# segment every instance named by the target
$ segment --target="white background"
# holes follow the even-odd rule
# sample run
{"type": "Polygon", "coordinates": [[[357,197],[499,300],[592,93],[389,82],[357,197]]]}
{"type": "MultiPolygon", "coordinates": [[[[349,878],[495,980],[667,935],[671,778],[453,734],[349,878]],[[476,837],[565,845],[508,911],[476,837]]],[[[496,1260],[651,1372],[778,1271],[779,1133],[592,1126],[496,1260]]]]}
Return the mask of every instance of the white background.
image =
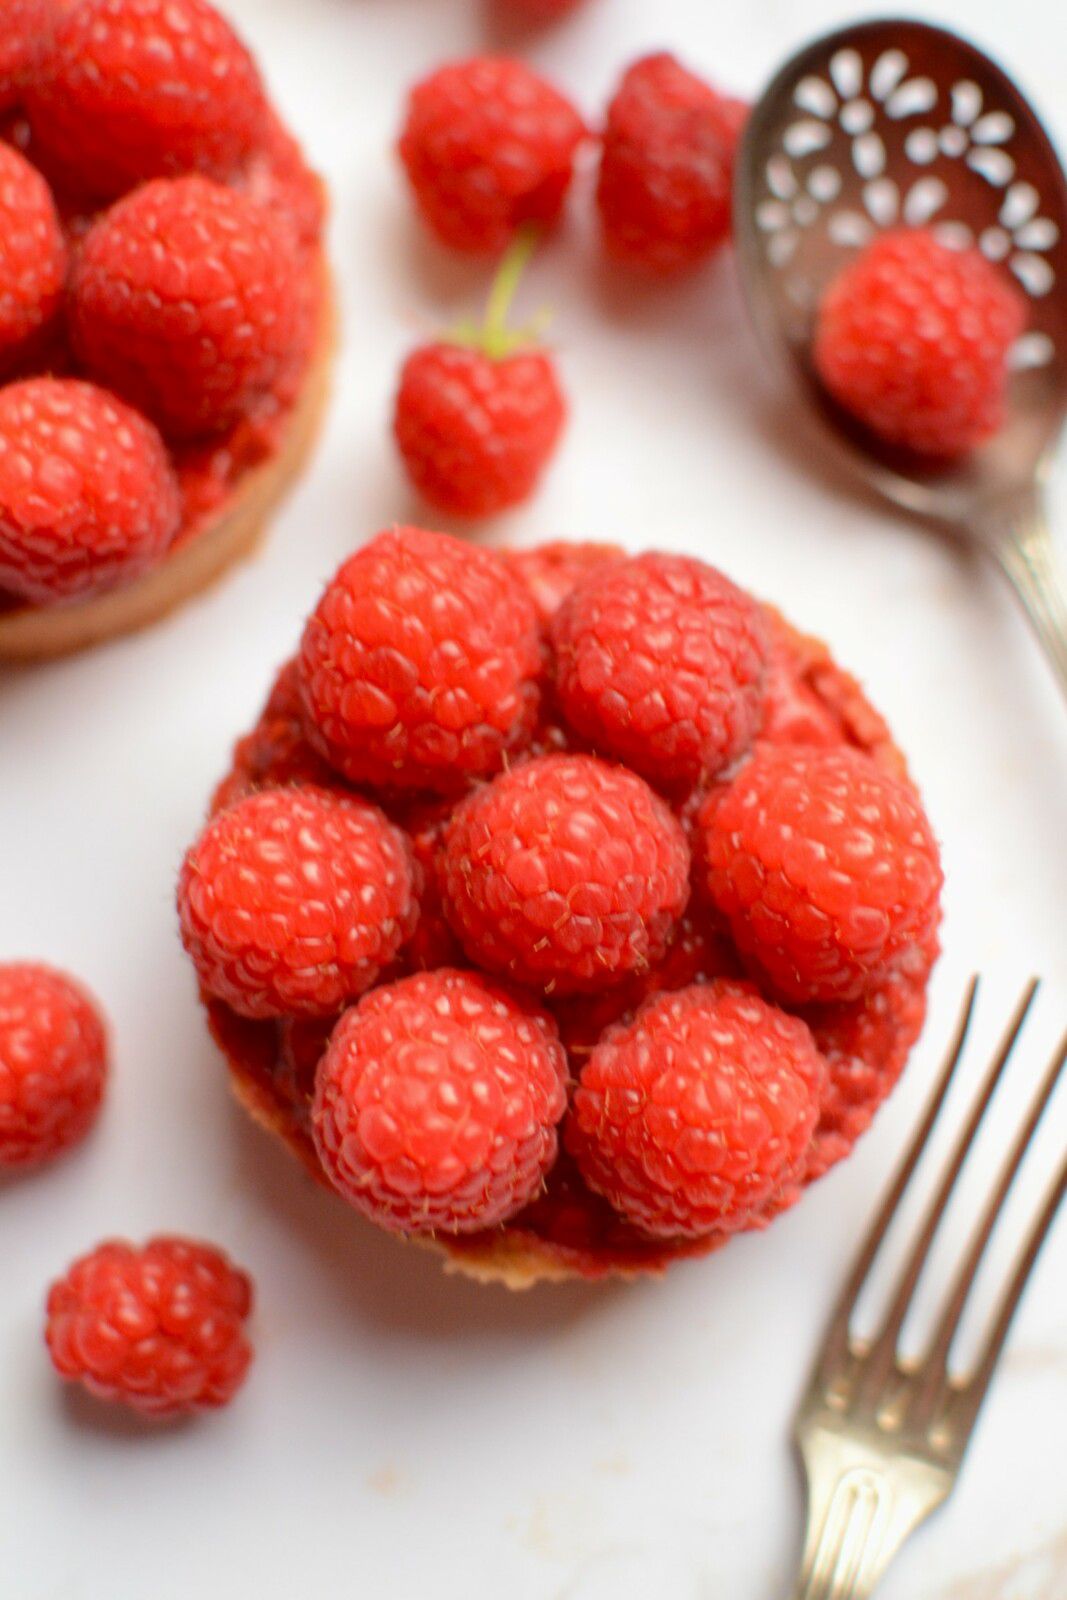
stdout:
{"type": "MultiPolygon", "coordinates": [[[[389,150],[405,85],[428,66],[494,38],[477,0],[234,0],[232,11],[261,56],[278,100],[333,187],[332,248],[343,295],[344,345],[334,405],[315,467],[288,505],[262,558],[152,633],[62,664],[0,678],[0,957],[46,956],[82,974],[102,996],[114,1025],[115,1071],[107,1113],[87,1146],[56,1168],[0,1190],[0,1594],[30,1600],[299,1600],[316,1595],[374,1600],[761,1600],[790,1591],[801,1501],[788,1446],[788,1421],[836,1284],[934,1066],[968,972],[989,974],[976,1042],[985,1045],[1031,970],[1048,979],[1018,1081],[1031,1081],[1067,1010],[1064,705],[997,581],[892,514],[858,501],[807,449],[764,372],[745,323],[730,256],[680,287],[635,289],[602,270],[580,197],[568,228],[534,268],[524,305],[550,301],[574,418],[556,469],[532,507],[490,531],[489,538],[599,537],[695,550],[782,605],[863,677],[912,758],[945,850],[948,917],[930,1024],[905,1086],[856,1157],[766,1235],[637,1287],[548,1288],[519,1299],[443,1277],[433,1259],[391,1243],[318,1191],[231,1107],[174,931],[173,876],[233,737],[249,722],[323,580],[359,539],[415,514],[386,439],[388,402],[400,356],[412,339],[475,306],[485,272],[433,249],[415,233],[389,150]],[[102,1235],[198,1232],[224,1243],[258,1278],[257,1363],[240,1399],[221,1415],[155,1433],[60,1392],[40,1346],[41,1308],[46,1281],[102,1235]]],[[[885,1587],[886,1600],[1062,1600],[1067,1594],[1064,1415],[1067,1396],[1067,1227],[1060,1225],[1024,1307],[957,1495],[909,1549],[885,1587]]],[[[788,50],[851,9],[824,0],[592,0],[578,17],[522,44],[594,116],[622,64],[650,48],[670,46],[718,81],[752,94],[788,50]]],[[[1067,26],[1059,0],[946,0],[939,13],[1003,56],[1064,139],[1067,26]]],[[[1067,493],[1058,488],[1053,513],[1067,527],[1067,493]]],[[[966,1223],[954,1214],[948,1254],[966,1223]]]]}

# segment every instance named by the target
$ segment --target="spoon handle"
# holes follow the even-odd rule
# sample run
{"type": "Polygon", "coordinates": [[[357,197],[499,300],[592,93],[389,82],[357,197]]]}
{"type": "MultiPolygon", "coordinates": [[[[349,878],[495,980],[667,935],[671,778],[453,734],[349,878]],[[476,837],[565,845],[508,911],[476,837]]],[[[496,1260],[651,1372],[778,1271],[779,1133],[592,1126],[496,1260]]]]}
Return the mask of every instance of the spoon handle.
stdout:
{"type": "Polygon", "coordinates": [[[982,530],[984,543],[1011,584],[1059,680],[1061,688],[1067,695],[1067,588],[1051,535],[1042,488],[1036,483],[1019,490],[987,513],[982,530]]]}

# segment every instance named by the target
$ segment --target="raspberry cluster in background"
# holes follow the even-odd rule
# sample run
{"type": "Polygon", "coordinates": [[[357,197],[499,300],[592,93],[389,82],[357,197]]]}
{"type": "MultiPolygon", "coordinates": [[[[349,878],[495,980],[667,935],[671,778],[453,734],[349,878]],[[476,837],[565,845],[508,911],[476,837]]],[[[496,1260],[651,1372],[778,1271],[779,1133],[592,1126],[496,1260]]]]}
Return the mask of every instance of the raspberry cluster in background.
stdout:
{"type": "Polygon", "coordinates": [[[69,604],[130,584],[221,515],[242,475],[277,452],[320,336],[323,308],[322,189],[270,104],[255,61],[220,14],[204,0],[82,0],[70,7],[20,0],[4,17],[0,67],[0,611],[69,604]]]}
{"type": "Polygon", "coordinates": [[[184,861],[177,895],[182,928],[214,1029],[247,1104],[357,1210],[390,1231],[434,1241],[474,1273],[520,1283],[539,1277],[654,1269],[766,1224],[851,1147],[897,1079],[923,1020],[927,979],[937,951],[941,870],[931,827],[883,721],[826,652],[702,561],[658,552],[628,558],[613,547],[563,544],[497,553],[415,527],[382,532],[343,564],[307,621],[302,641],[216,794],[210,820],[184,861]]]}

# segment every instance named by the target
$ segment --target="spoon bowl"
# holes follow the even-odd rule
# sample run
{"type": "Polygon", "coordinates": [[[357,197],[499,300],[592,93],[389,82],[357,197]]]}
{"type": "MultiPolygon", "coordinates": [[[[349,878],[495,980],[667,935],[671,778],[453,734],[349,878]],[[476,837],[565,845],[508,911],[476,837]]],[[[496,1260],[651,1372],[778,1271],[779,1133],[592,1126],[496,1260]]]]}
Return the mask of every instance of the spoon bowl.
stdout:
{"type": "Polygon", "coordinates": [[[1067,691],[1067,604],[1044,511],[1043,486],[1067,411],[1067,179],[1036,113],[1002,69],[968,42],[947,30],[910,20],[887,19],[849,26],[819,39],[793,56],[776,75],[751,113],[738,159],[734,224],[747,301],[762,345],[820,424],[827,442],[850,471],[900,508],[980,544],[1012,582],[1067,691]],[[811,355],[818,305],[832,278],[878,233],[904,225],[928,228],[947,245],[976,248],[1008,274],[1026,296],[1029,324],[1014,348],[1006,421],[994,438],[949,467],[939,467],[878,440],[832,401],[815,376],[811,355]]]}

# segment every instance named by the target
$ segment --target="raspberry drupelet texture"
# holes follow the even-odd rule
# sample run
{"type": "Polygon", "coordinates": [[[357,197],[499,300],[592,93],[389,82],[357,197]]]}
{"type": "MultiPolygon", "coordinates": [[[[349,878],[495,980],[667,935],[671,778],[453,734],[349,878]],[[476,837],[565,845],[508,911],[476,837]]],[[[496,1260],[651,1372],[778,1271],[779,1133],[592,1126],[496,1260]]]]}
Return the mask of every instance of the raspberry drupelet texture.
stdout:
{"type": "Polygon", "coordinates": [[[430,504],[452,515],[475,518],[492,515],[524,502],[532,493],[556,447],[566,419],[566,404],[552,357],[539,348],[521,348],[501,358],[459,343],[437,342],[416,348],[403,363],[392,428],[411,482],[430,504]]]}
{"type": "Polygon", "coordinates": [[[582,119],[567,99],[520,61],[504,57],[479,57],[444,66],[413,87],[398,150],[422,218],[443,243],[462,251],[487,254],[501,251],[524,222],[549,226],[557,220],[571,179],[575,153],[586,132],[582,119]]]}
{"type": "Polygon", "coordinates": [[[51,322],[61,303],[67,272],[67,248],[50,190],[38,171],[11,147],[0,142],[0,373],[7,373],[51,322]]]}
{"type": "Polygon", "coordinates": [[[414,869],[407,841],[378,808],[359,799],[309,788],[262,790],[215,814],[187,854],[179,877],[178,904],[182,937],[205,990],[244,1016],[331,1015],[368,988],[397,954],[414,927],[416,912],[414,869]]]}
{"type": "Polygon", "coordinates": [[[163,1419],[226,1405],[244,1381],[252,1356],[244,1325],[253,1305],[250,1279],[211,1245],[164,1235],[139,1248],[123,1241],[108,1241],[75,1262],[48,1292],[45,1337],[55,1369],[66,1379],[77,1381],[99,1399],[122,1403],[149,1417],[163,1419]]]}
{"type": "Polygon", "coordinates": [[[300,335],[298,267],[287,228],[254,200],[205,178],[190,176],[147,183],[111,208],[91,229],[77,255],[71,281],[70,326],[75,349],[88,371],[154,418],[168,436],[181,439],[216,431],[237,418],[272,384],[297,351],[300,335]]]}
{"type": "Polygon", "coordinates": [[[223,179],[253,150],[266,125],[266,102],[256,65],[229,25],[206,0],[79,0],[78,4],[58,7],[53,37],[25,98],[36,147],[46,168],[71,189],[102,199],[115,198],[144,180],[196,170],[223,179]]]}
{"type": "Polygon", "coordinates": [[[819,309],[813,349],[815,371],[833,398],[884,440],[927,456],[948,459],[962,455],[992,435],[1003,421],[1010,349],[1026,325],[1023,295],[977,250],[951,250],[925,230],[899,229],[880,236],[840,273],[826,292],[819,309]]]}
{"type": "Polygon", "coordinates": [[[525,549],[506,550],[502,553],[512,569],[525,585],[533,600],[542,624],[547,626],[563,602],[581,581],[593,571],[625,558],[622,548],[608,543],[574,542],[559,540],[525,549]]]}
{"type": "Polygon", "coordinates": [[[860,750],[781,745],[760,747],[731,783],[713,788],[700,815],[702,874],[709,897],[729,923],[734,940],[747,963],[788,1003],[857,999],[880,977],[935,936],[942,876],[937,846],[920,802],[910,784],[884,771],[860,750]]]}
{"type": "Polygon", "coordinates": [[[731,1233],[760,1224],[763,1213],[794,1197],[816,1126],[826,1069],[805,1023],[763,1000],[748,986],[718,980],[652,999],[631,1022],[609,1030],[593,1051],[582,1073],[565,1128],[565,1141],[586,1182],[632,1224],[653,1237],[697,1237],[714,1232],[731,1233]]]}
{"type": "Polygon", "coordinates": [[[662,957],[688,900],[689,850],[681,827],[662,800],[636,774],[585,755],[560,754],[529,759],[459,804],[446,833],[443,877],[446,911],[469,957],[487,969],[554,993],[606,989],[662,957]]]}
{"type": "Polygon", "coordinates": [[[328,1177],[349,1203],[383,1227],[400,1233],[467,1232],[493,1227],[517,1212],[537,1194],[557,1152],[557,1126],[566,1108],[566,1058],[550,1018],[525,1001],[474,972],[440,968],[375,990],[341,1018],[319,1067],[313,1115],[316,1146],[328,1177]]]}
{"type": "Polygon", "coordinates": [[[39,963],[0,963],[0,1172],[35,1165],[57,1156],[84,1137],[97,1118],[105,1087],[108,1065],[107,1037],[104,1022],[95,1002],[82,986],[65,974],[39,963]]]}
{"type": "Polygon", "coordinates": [[[538,624],[532,602],[498,555],[449,536],[400,526],[376,537],[341,566],[306,625],[300,655],[304,706],[311,743],[350,781],[378,786],[454,792],[500,768],[508,752],[528,742],[538,712],[541,659],[538,624]]]}
{"type": "Polygon", "coordinates": [[[131,580],[156,562],[178,530],[181,506],[178,484],[161,438],[150,422],[105,390],[80,380],[38,377],[0,387],[0,586],[29,602],[41,604],[81,598],[131,580]]]}
{"type": "Polygon", "coordinates": [[[691,783],[717,772],[747,749],[758,727],[767,646],[766,631],[758,605],[716,570],[690,557],[650,553],[594,571],[559,608],[550,627],[555,652],[557,697],[567,722],[601,753],[622,760],[651,781],[664,784],[691,783]]]}
{"type": "Polygon", "coordinates": [[[51,24],[53,0],[5,0],[2,26],[0,26],[0,112],[7,112],[18,103],[37,66],[51,24]]]}
{"type": "Polygon", "coordinates": [[[667,53],[659,53],[639,60],[627,71],[609,107],[603,139],[597,198],[605,244],[612,255],[657,274],[669,274],[695,267],[728,237],[731,226],[732,173],[736,150],[747,109],[742,102],[722,96],[667,53]]]}

